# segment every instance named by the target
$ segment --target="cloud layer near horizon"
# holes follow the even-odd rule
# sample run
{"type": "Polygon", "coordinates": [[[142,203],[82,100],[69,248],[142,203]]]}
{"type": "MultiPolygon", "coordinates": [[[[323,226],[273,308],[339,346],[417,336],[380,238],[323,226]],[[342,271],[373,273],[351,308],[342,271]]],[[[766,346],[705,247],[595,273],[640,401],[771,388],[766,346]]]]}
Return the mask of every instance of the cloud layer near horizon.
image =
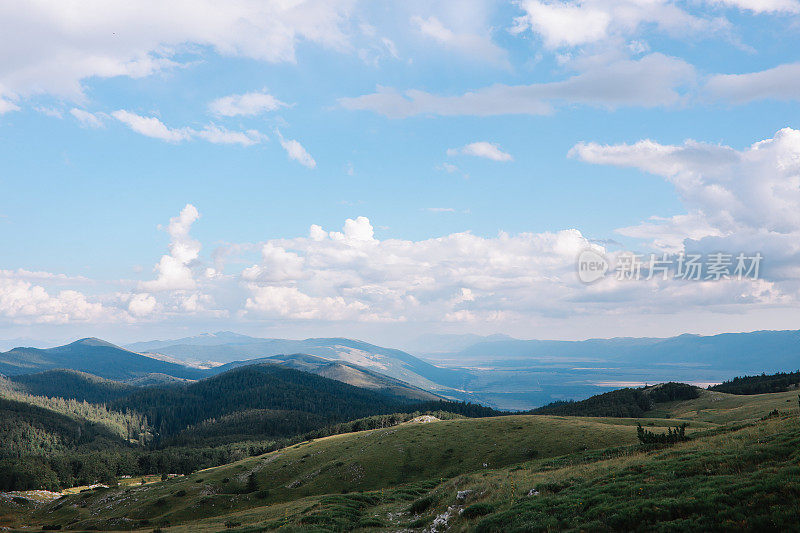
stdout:
{"type": "Polygon", "coordinates": [[[655,252],[761,252],[767,262],[762,279],[688,282],[655,279],[631,283],[610,278],[589,287],[578,282],[574,263],[581,250],[592,249],[615,258],[619,251],[608,250],[588,239],[579,229],[486,237],[461,232],[418,241],[376,238],[372,222],[364,216],[346,220],[341,231],[330,231],[313,224],[307,236],[221,246],[204,260],[201,243],[190,234],[201,213],[190,203],[168,224],[169,250],[154,266],[155,278],[131,284],[129,290],[90,296],[75,289],[92,280],[23,271],[0,271],[0,315],[16,323],[125,322],[153,321],[181,314],[222,317],[234,320],[263,321],[479,323],[522,323],[546,316],[606,314],[611,303],[618,313],[649,313],[673,305],[728,312],[759,307],[797,304],[800,297],[800,230],[800,131],[787,128],[742,150],[688,140],[683,145],[664,145],[648,140],[619,145],[577,144],[568,155],[588,163],[632,167],[668,180],[675,187],[688,213],[644,221],[638,226],[618,229],[619,233],[647,241],[643,246],[655,252]],[[247,261],[255,248],[259,256],[238,271],[232,265],[247,261]],[[55,285],[77,285],[53,291],[55,285]]]}

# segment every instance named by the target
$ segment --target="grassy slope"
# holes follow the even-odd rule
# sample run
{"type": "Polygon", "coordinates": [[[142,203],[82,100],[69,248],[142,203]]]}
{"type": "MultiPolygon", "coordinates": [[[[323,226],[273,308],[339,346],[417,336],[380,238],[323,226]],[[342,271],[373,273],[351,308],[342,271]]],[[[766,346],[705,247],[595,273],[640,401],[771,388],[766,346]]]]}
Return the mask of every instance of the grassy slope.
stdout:
{"type": "Polygon", "coordinates": [[[449,519],[455,530],[479,528],[486,530],[531,529],[543,524],[557,528],[627,528],[644,519],[671,521],[674,528],[711,528],[699,516],[712,511],[738,524],[765,524],[764,512],[772,512],[780,522],[798,501],[800,472],[796,392],[792,404],[785,394],[739,397],[704,394],[701,398],[659,408],[671,419],[645,418],[642,422],[656,427],[677,424],[678,413],[695,418],[689,425],[694,431],[715,427],[715,423],[758,419],[778,406],[784,411],[792,407],[794,418],[772,418],[733,432],[717,429],[718,435],[698,433],[696,440],[670,448],[648,452],[635,445],[635,419],[603,419],[539,416],[515,416],[434,422],[334,436],[161,483],[69,496],[36,513],[35,523],[73,523],[73,527],[128,528],[134,524],[147,528],[166,521],[177,527],[169,531],[220,531],[236,523],[306,528],[343,529],[381,525],[391,529],[423,526],[451,506],[478,507],[449,519]],[[249,473],[254,472],[260,492],[245,493],[249,473]],[[466,502],[455,502],[456,490],[473,490],[466,502]],[[530,488],[540,489],[540,497],[524,498],[530,488]],[[751,502],[763,506],[763,512],[746,508],[751,502]]]}
{"type": "Polygon", "coordinates": [[[670,416],[676,418],[720,424],[735,422],[743,422],[757,420],[773,410],[785,411],[790,409],[798,409],[798,395],[797,391],[779,393],[752,395],[735,395],[703,390],[699,398],[691,400],[658,404],[655,409],[648,411],[647,416],[658,417],[670,416]]]}
{"type": "Polygon", "coordinates": [[[637,439],[633,427],[588,419],[572,420],[565,417],[532,416],[528,415],[480,419],[458,419],[422,424],[410,423],[391,428],[334,436],[298,445],[263,456],[200,472],[188,477],[126,491],[122,489],[102,494],[75,496],[54,512],[44,512],[43,521],[67,522],[76,519],[81,527],[101,526],[121,526],[123,517],[155,523],[166,520],[176,524],[206,516],[225,514],[235,510],[278,503],[323,494],[373,490],[432,479],[440,479],[515,464],[535,457],[550,457],[591,449],[633,444],[637,439]],[[250,472],[255,472],[259,487],[269,491],[269,496],[260,500],[257,494],[242,494],[250,472]],[[97,522],[89,516],[100,513],[105,518],[97,522]],[[71,507],[79,500],[80,507],[71,507]],[[182,490],[184,495],[175,497],[182,490]]]}

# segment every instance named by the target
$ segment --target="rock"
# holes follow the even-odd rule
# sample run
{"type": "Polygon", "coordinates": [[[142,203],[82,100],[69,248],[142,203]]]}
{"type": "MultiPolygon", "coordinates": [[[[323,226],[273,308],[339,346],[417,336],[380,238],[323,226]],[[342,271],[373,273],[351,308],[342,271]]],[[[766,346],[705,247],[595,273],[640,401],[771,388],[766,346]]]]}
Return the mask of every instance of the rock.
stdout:
{"type": "Polygon", "coordinates": [[[537,496],[539,495],[539,491],[535,489],[530,489],[530,490],[527,495],[528,496],[537,496]]]}
{"type": "Polygon", "coordinates": [[[458,491],[457,494],[457,500],[459,501],[463,501],[474,491],[470,490],[466,490],[462,491],[458,491]]]}

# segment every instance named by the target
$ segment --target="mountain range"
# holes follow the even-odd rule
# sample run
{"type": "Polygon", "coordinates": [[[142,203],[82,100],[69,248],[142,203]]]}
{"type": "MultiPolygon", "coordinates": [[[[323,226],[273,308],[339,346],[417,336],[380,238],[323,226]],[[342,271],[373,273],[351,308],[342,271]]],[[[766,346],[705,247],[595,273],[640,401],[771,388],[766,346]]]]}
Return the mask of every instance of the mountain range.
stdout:
{"type": "Polygon", "coordinates": [[[426,351],[428,361],[399,350],[347,338],[313,338],[301,340],[252,337],[231,332],[221,332],[177,339],[133,343],[123,348],[95,338],[84,339],[56,348],[16,348],[0,354],[0,373],[10,376],[66,368],[137,385],[162,384],[178,380],[197,380],[250,364],[270,363],[303,370],[350,384],[418,400],[444,398],[473,401],[503,409],[529,409],[558,400],[580,399],[615,388],[676,380],[705,386],[748,373],[789,371],[800,368],[800,330],[721,334],[712,336],[684,335],[668,338],[619,338],[572,341],[520,340],[502,336],[429,336],[432,348],[426,351]],[[198,361],[208,362],[199,368],[198,361]]]}
{"type": "MultiPolygon", "coordinates": [[[[218,332],[168,341],[154,341],[125,345],[126,349],[149,354],[154,357],[166,356],[172,361],[182,361],[187,364],[196,364],[200,362],[216,362],[241,366],[242,361],[266,358],[278,355],[299,354],[313,355],[328,360],[340,361],[395,378],[425,390],[445,392],[460,387],[469,376],[464,370],[436,366],[403,351],[379,346],[362,341],[344,338],[313,338],[298,340],[250,337],[229,332],[218,332]]],[[[224,365],[210,370],[213,374],[231,367],[224,365]]]]}
{"type": "Polygon", "coordinates": [[[499,361],[542,360],[562,359],[612,362],[630,364],[658,364],[666,366],[682,366],[689,365],[734,370],[739,373],[772,372],[794,368],[800,364],[800,330],[762,331],[742,333],[727,333],[709,336],[688,334],[667,338],[627,338],[593,339],[581,341],[503,340],[476,343],[454,354],[461,360],[499,361]]]}

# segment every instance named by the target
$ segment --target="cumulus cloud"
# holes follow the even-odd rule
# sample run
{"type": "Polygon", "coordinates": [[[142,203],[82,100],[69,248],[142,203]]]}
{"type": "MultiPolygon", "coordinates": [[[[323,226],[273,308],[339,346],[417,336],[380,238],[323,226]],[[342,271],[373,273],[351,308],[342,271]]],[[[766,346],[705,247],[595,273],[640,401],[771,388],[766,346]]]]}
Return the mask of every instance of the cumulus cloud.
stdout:
{"type": "Polygon", "coordinates": [[[800,131],[785,127],[770,138],[756,142],[741,151],[728,146],[687,141],[680,145],[663,145],[648,139],[633,144],[603,145],[581,142],[570,151],[570,155],[590,163],[636,168],[662,177],[672,183],[688,212],[667,218],[653,218],[637,226],[619,229],[622,234],[651,241],[652,246],[671,251],[729,252],[762,253],[765,259],[764,273],[771,284],[770,295],[781,294],[796,299],[800,291],[800,233],[800,131]]]}
{"type": "Polygon", "coordinates": [[[312,169],[316,167],[316,162],[313,158],[297,140],[291,139],[285,139],[279,130],[276,129],[275,132],[281,145],[286,152],[290,159],[294,160],[306,167],[312,169]]]}
{"type": "Polygon", "coordinates": [[[219,116],[229,117],[238,116],[252,116],[279,109],[288,105],[269,94],[263,91],[261,92],[253,92],[242,94],[226,96],[213,101],[209,105],[209,110],[213,113],[219,116]]]}
{"type": "Polygon", "coordinates": [[[251,146],[266,140],[266,136],[255,130],[249,130],[242,132],[229,130],[223,127],[212,124],[207,125],[201,130],[186,127],[180,128],[171,128],[167,126],[156,117],[146,117],[124,110],[119,110],[110,114],[115,118],[126,125],[132,130],[142,135],[172,143],[177,143],[197,138],[205,140],[214,144],[238,144],[242,146],[251,146]]]}
{"type": "Polygon", "coordinates": [[[73,290],[62,290],[52,293],[42,286],[34,284],[19,277],[14,273],[3,270],[0,274],[0,315],[15,323],[52,324],[60,324],[72,322],[83,322],[107,319],[107,311],[101,303],[90,301],[83,293],[73,290]]]}
{"type": "Polygon", "coordinates": [[[459,148],[447,149],[447,156],[467,155],[489,159],[494,161],[503,162],[513,161],[513,157],[508,153],[501,150],[497,144],[481,141],[483,142],[474,142],[459,148]]]}
{"type": "Polygon", "coordinates": [[[653,52],[639,59],[618,59],[607,62],[587,62],[581,72],[562,81],[513,86],[495,85],[456,96],[442,96],[418,90],[409,90],[403,93],[391,88],[379,87],[376,93],[339,99],[340,105],[347,109],[372,111],[393,118],[402,118],[421,114],[449,116],[466,115],[484,116],[514,114],[542,115],[552,113],[557,104],[581,104],[613,108],[630,106],[639,107],[651,107],[677,105],[683,98],[687,88],[695,82],[696,74],[694,67],[680,59],[653,52]]]}
{"type": "Polygon", "coordinates": [[[420,241],[376,239],[372,223],[365,216],[346,220],[342,231],[326,231],[318,225],[311,226],[308,237],[270,240],[263,248],[261,262],[243,270],[241,277],[243,286],[252,293],[244,308],[255,316],[279,316],[296,319],[380,321],[432,320],[439,321],[448,313],[457,312],[467,306],[473,318],[478,321],[506,307],[510,313],[523,314],[530,311],[534,301],[528,297],[542,289],[549,294],[560,286],[577,285],[572,262],[581,249],[594,246],[576,230],[555,233],[508,235],[503,233],[492,239],[461,233],[420,241]]]}
{"type": "Polygon", "coordinates": [[[179,215],[170,219],[167,231],[170,237],[169,254],[163,256],[155,267],[156,279],[139,283],[140,290],[147,292],[173,291],[180,290],[194,290],[197,285],[191,268],[194,262],[198,259],[201,247],[200,243],[189,235],[192,224],[199,219],[199,212],[193,205],[187,204],[181,211],[179,215]]]}
{"type": "Polygon", "coordinates": [[[262,286],[253,285],[249,287],[253,294],[245,303],[245,308],[260,315],[294,319],[332,321],[348,319],[357,319],[360,312],[365,311],[367,306],[357,301],[347,302],[343,297],[312,297],[301,292],[296,287],[262,286]]]}
{"type": "Polygon", "coordinates": [[[127,307],[131,314],[136,317],[142,317],[152,314],[157,305],[157,301],[152,295],[144,293],[132,295],[127,307]]]}

